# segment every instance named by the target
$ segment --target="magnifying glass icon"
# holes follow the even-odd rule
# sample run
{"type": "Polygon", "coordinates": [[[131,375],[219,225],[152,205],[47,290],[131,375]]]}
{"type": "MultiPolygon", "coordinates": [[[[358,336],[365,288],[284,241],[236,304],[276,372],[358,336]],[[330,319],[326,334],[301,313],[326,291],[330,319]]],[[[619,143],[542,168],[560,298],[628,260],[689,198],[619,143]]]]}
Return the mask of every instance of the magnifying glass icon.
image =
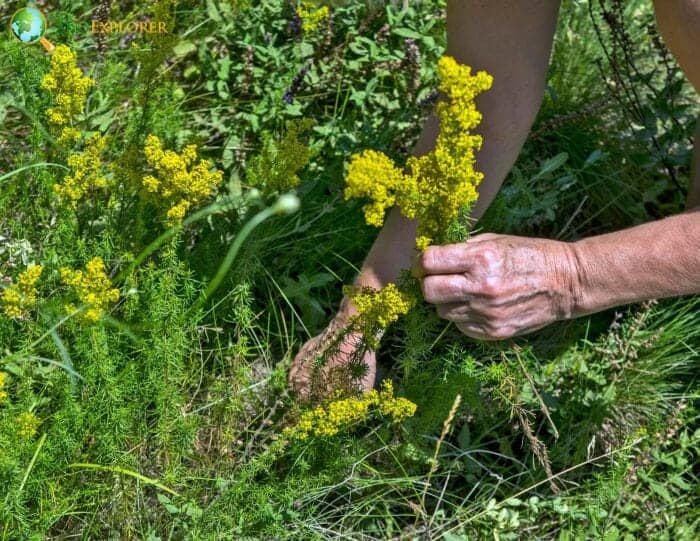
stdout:
{"type": "Polygon", "coordinates": [[[16,39],[25,44],[29,44],[40,43],[48,53],[52,53],[55,48],[53,44],[44,37],[47,29],[47,20],[43,13],[34,7],[26,7],[20,9],[15,12],[10,20],[10,31],[16,39]]]}

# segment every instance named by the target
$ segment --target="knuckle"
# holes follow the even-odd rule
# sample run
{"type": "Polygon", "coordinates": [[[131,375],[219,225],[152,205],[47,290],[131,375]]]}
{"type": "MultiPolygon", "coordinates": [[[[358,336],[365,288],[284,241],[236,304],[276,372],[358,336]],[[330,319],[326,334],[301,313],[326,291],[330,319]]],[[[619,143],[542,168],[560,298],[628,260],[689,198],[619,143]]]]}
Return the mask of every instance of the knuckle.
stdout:
{"type": "Polygon", "coordinates": [[[432,247],[428,247],[421,253],[419,257],[421,266],[427,273],[434,267],[434,263],[435,259],[434,250],[432,247]]]}
{"type": "Polygon", "coordinates": [[[455,299],[463,299],[467,296],[466,283],[464,279],[453,279],[448,282],[447,288],[450,298],[455,299]]]}
{"type": "Polygon", "coordinates": [[[508,326],[496,326],[489,329],[489,336],[494,340],[504,340],[512,337],[516,334],[513,331],[512,327],[508,326]]]}
{"type": "Polygon", "coordinates": [[[429,303],[434,303],[435,299],[434,294],[433,280],[430,276],[421,280],[421,289],[423,296],[424,300],[429,303]]]}
{"type": "Polygon", "coordinates": [[[488,267],[494,264],[500,260],[500,254],[498,249],[494,246],[493,246],[491,241],[487,241],[483,247],[481,247],[480,253],[481,261],[484,265],[488,267]]]}
{"type": "Polygon", "coordinates": [[[498,306],[487,306],[481,310],[483,316],[489,321],[494,324],[498,324],[506,320],[508,316],[508,311],[506,308],[498,306]]]}
{"type": "Polygon", "coordinates": [[[502,283],[500,278],[490,277],[486,277],[482,282],[480,287],[482,295],[488,298],[496,298],[501,295],[502,289],[502,283]]]}

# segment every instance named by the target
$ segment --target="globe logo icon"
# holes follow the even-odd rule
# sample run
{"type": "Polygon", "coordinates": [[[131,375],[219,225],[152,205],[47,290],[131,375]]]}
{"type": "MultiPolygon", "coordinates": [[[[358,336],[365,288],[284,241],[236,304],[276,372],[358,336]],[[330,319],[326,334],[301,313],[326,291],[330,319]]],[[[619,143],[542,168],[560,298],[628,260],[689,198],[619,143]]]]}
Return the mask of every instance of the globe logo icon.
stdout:
{"type": "Polygon", "coordinates": [[[43,13],[34,7],[25,7],[16,11],[10,20],[10,31],[18,40],[25,44],[32,44],[38,42],[50,53],[55,49],[54,45],[47,40],[44,36],[47,28],[47,22],[43,13]]]}
{"type": "Polygon", "coordinates": [[[10,22],[10,27],[13,34],[17,39],[26,44],[34,43],[40,40],[46,31],[46,21],[45,17],[37,8],[27,7],[18,10],[13,16],[10,22]]]}

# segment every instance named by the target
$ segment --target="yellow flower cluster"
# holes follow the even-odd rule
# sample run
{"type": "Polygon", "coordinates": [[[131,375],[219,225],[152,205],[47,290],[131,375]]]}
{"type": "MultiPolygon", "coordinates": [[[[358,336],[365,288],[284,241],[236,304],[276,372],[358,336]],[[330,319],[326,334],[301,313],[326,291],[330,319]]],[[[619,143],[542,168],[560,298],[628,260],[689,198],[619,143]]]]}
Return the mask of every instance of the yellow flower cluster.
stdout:
{"type": "Polygon", "coordinates": [[[13,318],[18,318],[26,316],[29,309],[33,308],[36,304],[37,300],[37,294],[36,285],[44,267],[37,265],[32,265],[19,275],[16,282],[7,287],[2,293],[2,298],[6,315],[13,318]]]}
{"type": "Polygon", "coordinates": [[[18,415],[15,420],[16,430],[19,437],[25,439],[31,438],[35,435],[40,424],[40,421],[34,413],[30,412],[25,412],[18,415]]]}
{"type": "Polygon", "coordinates": [[[315,2],[306,0],[299,3],[297,10],[297,14],[302,21],[302,30],[306,33],[311,33],[315,31],[321,23],[325,21],[329,17],[330,13],[328,6],[324,6],[316,7],[315,2]]]}
{"type": "Polygon", "coordinates": [[[102,188],[107,186],[107,180],[101,173],[101,165],[100,156],[106,145],[106,140],[100,133],[94,133],[87,139],[85,148],[82,152],[70,155],[67,160],[68,166],[72,169],[72,173],[65,176],[61,183],[54,184],[54,191],[62,200],[67,202],[72,208],[76,208],[78,201],[92,188],[102,188]]]}
{"type": "Polygon", "coordinates": [[[82,114],[87,94],[90,88],[95,84],[94,80],[84,76],[76,63],[76,54],[68,46],[58,45],[52,54],[50,71],[42,78],[41,87],[52,95],[54,105],[46,110],[47,119],[52,128],[58,133],[58,139],[60,143],[74,143],[80,138],[80,131],[72,127],[78,115],[82,114]]]}
{"type": "Polygon", "coordinates": [[[393,283],[389,283],[379,291],[369,288],[362,288],[359,293],[346,290],[346,294],[352,298],[352,302],[358,313],[351,320],[351,324],[355,326],[362,334],[369,347],[377,348],[377,332],[384,330],[401,316],[409,311],[415,303],[415,298],[411,295],[402,291],[393,283]]]}
{"type": "Polygon", "coordinates": [[[4,403],[7,400],[8,394],[5,388],[7,381],[7,376],[5,372],[0,371],[0,404],[4,403]]]}
{"type": "Polygon", "coordinates": [[[390,417],[393,422],[398,423],[414,415],[418,405],[407,399],[402,397],[395,397],[393,387],[392,381],[387,379],[382,382],[382,387],[379,393],[379,398],[378,407],[381,414],[386,417],[390,417]]]}
{"type": "Polygon", "coordinates": [[[404,180],[404,176],[401,170],[396,167],[391,159],[380,151],[367,150],[361,153],[353,155],[348,166],[346,180],[346,187],[344,193],[345,199],[367,197],[372,201],[363,207],[366,224],[379,227],[383,224],[385,211],[397,204],[397,198],[404,180]]]}
{"type": "Polygon", "coordinates": [[[408,399],[394,396],[393,383],[389,380],[384,380],[380,392],[373,389],[364,393],[358,397],[352,397],[334,400],[324,406],[320,405],[303,413],[297,424],[293,427],[285,429],[285,435],[291,437],[302,440],[307,439],[311,436],[333,436],[342,430],[367,419],[373,410],[396,423],[414,415],[417,406],[408,399]]]}
{"type": "MultiPolygon", "coordinates": [[[[95,257],[87,263],[85,271],[62,268],[60,272],[62,282],[73,289],[75,293],[82,303],[87,304],[88,308],[81,314],[81,318],[87,323],[98,321],[101,317],[109,304],[115,302],[119,299],[119,290],[111,287],[111,283],[107,275],[103,260],[99,257],[95,257]]],[[[72,313],[76,309],[74,305],[67,305],[66,310],[72,313]]]]}
{"type": "Polygon", "coordinates": [[[167,213],[167,225],[175,225],[181,222],[189,209],[211,195],[217,185],[221,183],[224,174],[217,170],[211,171],[212,163],[208,160],[200,160],[195,164],[197,157],[197,149],[195,145],[187,145],[180,154],[170,150],[163,150],[161,139],[154,135],[148,135],[144,150],[148,164],[156,170],[158,176],[148,175],[143,178],[142,185],[147,192],[156,195],[156,200],[165,199],[170,207],[167,213]]]}
{"type": "Polygon", "coordinates": [[[437,114],[440,120],[440,130],[434,150],[422,157],[410,157],[407,162],[407,172],[401,172],[388,157],[379,152],[370,150],[352,156],[347,172],[345,198],[368,197],[373,201],[364,207],[366,222],[371,225],[382,226],[384,210],[396,204],[405,217],[419,220],[417,248],[422,251],[432,242],[440,242],[452,222],[478,198],[476,188],[483,178],[483,174],[474,169],[475,153],[482,145],[482,137],[470,133],[482,120],[473,100],[478,94],[490,88],[493,78],[483,70],[472,76],[470,67],[458,64],[452,57],[444,56],[438,61],[439,88],[448,98],[437,105],[437,114]]]}

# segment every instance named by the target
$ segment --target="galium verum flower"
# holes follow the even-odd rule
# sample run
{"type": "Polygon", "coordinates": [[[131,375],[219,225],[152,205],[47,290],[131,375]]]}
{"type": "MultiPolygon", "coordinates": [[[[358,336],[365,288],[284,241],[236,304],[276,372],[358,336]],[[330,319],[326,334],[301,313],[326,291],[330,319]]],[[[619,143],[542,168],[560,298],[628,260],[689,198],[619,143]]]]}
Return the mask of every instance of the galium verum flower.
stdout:
{"type": "Polygon", "coordinates": [[[94,133],[87,140],[82,152],[70,155],[67,159],[67,164],[71,169],[71,173],[65,176],[61,182],[54,184],[54,190],[60,199],[75,209],[79,201],[92,189],[106,187],[108,183],[106,177],[102,175],[100,157],[106,145],[106,139],[100,133],[94,133]]]}
{"type": "Polygon", "coordinates": [[[52,53],[50,71],[42,78],[41,87],[51,95],[53,105],[46,110],[46,116],[50,126],[57,133],[59,142],[63,144],[73,144],[80,138],[80,132],[74,126],[78,116],[83,113],[87,92],[94,86],[95,81],[83,75],[76,63],[76,53],[65,45],[58,45],[52,53]]]}
{"type": "Polygon", "coordinates": [[[39,418],[33,412],[22,412],[15,419],[15,426],[17,434],[20,438],[25,439],[31,438],[35,435],[40,424],[39,418]]]}
{"type": "Polygon", "coordinates": [[[302,23],[302,28],[304,33],[311,33],[315,31],[321,23],[329,17],[330,13],[328,6],[316,6],[315,2],[307,0],[302,0],[298,6],[296,12],[302,23]]]}
{"type": "Polygon", "coordinates": [[[5,389],[7,381],[7,374],[4,372],[0,371],[0,405],[7,400],[8,394],[6,390],[5,389]]]}
{"type": "Polygon", "coordinates": [[[379,291],[371,288],[363,288],[358,292],[354,292],[347,287],[345,293],[352,298],[352,302],[358,313],[350,319],[350,324],[362,334],[369,347],[375,349],[378,345],[378,334],[397,320],[402,315],[406,314],[415,304],[415,298],[408,293],[401,291],[395,283],[389,283],[379,291]]]}
{"type": "MultiPolygon", "coordinates": [[[[105,265],[101,257],[95,257],[88,262],[84,271],[67,268],[62,268],[60,272],[62,282],[71,288],[82,304],[86,304],[87,308],[79,317],[85,322],[89,323],[98,321],[103,315],[109,305],[119,300],[119,290],[113,287],[106,273],[105,265]]],[[[70,304],[65,306],[68,312],[73,312],[77,308],[70,304]]]]}
{"type": "Polygon", "coordinates": [[[30,309],[36,306],[37,300],[37,293],[36,286],[43,269],[42,265],[31,265],[23,272],[19,274],[16,281],[3,290],[1,297],[5,314],[12,318],[18,318],[25,317],[30,309]]]}
{"type": "Polygon", "coordinates": [[[186,146],[180,154],[171,150],[164,150],[160,138],[152,134],[147,137],[144,151],[148,164],[155,169],[156,174],[143,177],[142,185],[146,192],[152,195],[154,200],[160,204],[164,201],[169,208],[166,213],[166,221],[168,225],[176,225],[181,222],[190,208],[200,203],[213,193],[216,186],[222,182],[223,172],[216,170],[211,171],[212,163],[208,160],[200,159],[197,163],[197,148],[194,144],[186,146]]]}
{"type": "Polygon", "coordinates": [[[394,396],[393,383],[389,380],[384,380],[379,391],[373,389],[356,396],[332,400],[325,404],[303,412],[299,420],[295,426],[285,429],[285,435],[303,441],[311,436],[324,437],[334,436],[343,430],[349,429],[363,421],[367,420],[374,411],[394,424],[398,423],[409,417],[413,416],[416,410],[416,404],[405,398],[394,396]]]}
{"type": "Polygon", "coordinates": [[[434,150],[424,156],[408,158],[405,173],[399,169],[389,157],[379,151],[367,150],[352,156],[347,170],[345,198],[367,197],[371,200],[363,207],[366,223],[380,227],[383,223],[385,210],[395,205],[405,217],[419,220],[416,248],[423,250],[431,243],[442,242],[450,224],[474,203],[478,196],[476,189],[484,175],[474,169],[476,151],[481,147],[482,137],[470,132],[481,122],[481,114],[476,108],[474,100],[478,94],[490,88],[493,78],[483,70],[472,75],[470,67],[458,64],[452,57],[444,56],[438,61],[439,88],[448,99],[437,104],[437,112],[440,122],[440,130],[434,150]]]}

